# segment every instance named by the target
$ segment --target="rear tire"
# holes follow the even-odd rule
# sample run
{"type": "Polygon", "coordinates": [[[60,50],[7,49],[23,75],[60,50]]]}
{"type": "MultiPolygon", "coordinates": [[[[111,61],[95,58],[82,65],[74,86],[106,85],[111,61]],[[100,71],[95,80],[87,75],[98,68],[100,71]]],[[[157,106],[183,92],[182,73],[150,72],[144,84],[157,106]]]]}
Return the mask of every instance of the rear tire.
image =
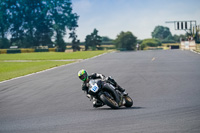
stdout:
{"type": "Polygon", "coordinates": [[[119,104],[114,100],[104,94],[102,94],[101,93],[100,98],[105,104],[113,109],[118,109],[119,108],[119,104]]]}
{"type": "Polygon", "coordinates": [[[133,101],[129,96],[125,96],[124,98],[126,102],[126,103],[123,105],[127,107],[131,107],[133,105],[133,101]]]}

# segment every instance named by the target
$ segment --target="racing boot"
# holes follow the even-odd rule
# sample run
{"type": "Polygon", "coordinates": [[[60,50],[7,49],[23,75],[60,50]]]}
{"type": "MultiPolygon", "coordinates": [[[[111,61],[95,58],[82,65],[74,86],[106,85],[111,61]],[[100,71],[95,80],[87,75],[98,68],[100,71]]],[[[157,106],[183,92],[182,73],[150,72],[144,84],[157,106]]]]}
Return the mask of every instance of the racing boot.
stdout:
{"type": "Polygon", "coordinates": [[[116,87],[117,85],[116,81],[110,76],[105,79],[114,86],[116,87]]]}
{"type": "Polygon", "coordinates": [[[127,96],[129,94],[125,92],[125,89],[121,88],[114,79],[110,76],[108,78],[107,76],[107,81],[108,81],[113,85],[115,85],[113,86],[117,88],[115,89],[117,89],[125,96],[127,96]]]}
{"type": "Polygon", "coordinates": [[[128,94],[128,93],[125,92],[125,89],[124,89],[118,85],[117,86],[116,88],[125,96],[129,95],[128,94]]]}

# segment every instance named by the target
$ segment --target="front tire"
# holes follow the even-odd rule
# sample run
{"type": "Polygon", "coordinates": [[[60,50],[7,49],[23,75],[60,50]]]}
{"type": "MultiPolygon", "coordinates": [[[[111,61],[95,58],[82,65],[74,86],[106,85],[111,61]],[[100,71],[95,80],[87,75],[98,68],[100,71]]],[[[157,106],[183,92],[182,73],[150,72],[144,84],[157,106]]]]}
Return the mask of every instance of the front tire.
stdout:
{"type": "Polygon", "coordinates": [[[133,101],[129,96],[125,96],[124,98],[126,103],[123,105],[126,107],[131,107],[133,105],[133,101]]]}
{"type": "Polygon", "coordinates": [[[107,105],[113,109],[118,109],[119,108],[119,104],[114,100],[104,94],[101,94],[100,97],[101,100],[107,105]]]}

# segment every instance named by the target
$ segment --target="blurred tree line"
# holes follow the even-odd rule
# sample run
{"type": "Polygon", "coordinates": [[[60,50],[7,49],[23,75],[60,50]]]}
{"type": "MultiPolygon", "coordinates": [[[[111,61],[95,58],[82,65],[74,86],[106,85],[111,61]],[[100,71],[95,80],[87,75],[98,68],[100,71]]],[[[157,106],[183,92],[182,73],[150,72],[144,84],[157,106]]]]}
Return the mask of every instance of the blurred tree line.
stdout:
{"type": "Polygon", "coordinates": [[[53,47],[54,45],[59,47],[61,51],[65,50],[66,46],[63,38],[66,34],[67,28],[73,35],[69,36],[74,39],[75,43],[77,41],[74,37],[75,32],[75,28],[79,26],[77,23],[79,16],[75,13],[72,12],[72,5],[71,0],[1,0],[0,7],[0,48],[7,48],[11,45],[17,46],[21,48],[27,48],[39,46],[46,46],[53,47]]]}
{"type": "Polygon", "coordinates": [[[151,34],[152,36],[152,38],[150,38],[142,40],[138,40],[137,37],[132,34],[133,33],[129,31],[125,32],[123,31],[118,35],[117,36],[115,40],[113,40],[107,37],[102,37],[98,35],[98,30],[94,29],[93,33],[90,33],[92,34],[86,36],[85,43],[85,50],[88,50],[89,48],[94,50],[95,49],[100,49],[100,46],[102,42],[112,42],[112,44],[114,44],[116,49],[123,50],[137,50],[140,43],[140,49],[142,50],[146,47],[157,47],[162,45],[162,43],[180,43],[181,40],[186,40],[188,35],[187,34],[183,35],[172,35],[169,28],[168,27],[160,26],[156,26],[151,34]]]}
{"type": "MultiPolygon", "coordinates": [[[[77,22],[79,17],[77,14],[72,12],[72,5],[71,0],[1,0],[0,5],[0,48],[8,48],[11,46],[17,46],[20,48],[27,48],[41,46],[47,46],[50,48],[56,46],[61,50],[59,51],[65,51],[66,45],[63,38],[69,30],[69,36],[72,40],[72,47],[74,51],[80,50],[80,42],[77,37],[75,30],[78,26],[77,22]]],[[[123,31],[113,40],[107,37],[102,37],[98,35],[98,30],[94,29],[92,33],[86,36],[85,41],[85,50],[91,49],[93,50],[97,49],[101,49],[102,42],[112,42],[117,49],[132,50],[136,50],[137,43],[141,44],[142,49],[147,46],[154,47],[160,46],[163,43],[173,43],[180,42],[180,39],[186,39],[186,35],[172,35],[168,27],[160,26],[156,26],[153,31],[151,39],[137,40],[137,37],[133,35],[130,31],[126,32],[123,31]]]]}

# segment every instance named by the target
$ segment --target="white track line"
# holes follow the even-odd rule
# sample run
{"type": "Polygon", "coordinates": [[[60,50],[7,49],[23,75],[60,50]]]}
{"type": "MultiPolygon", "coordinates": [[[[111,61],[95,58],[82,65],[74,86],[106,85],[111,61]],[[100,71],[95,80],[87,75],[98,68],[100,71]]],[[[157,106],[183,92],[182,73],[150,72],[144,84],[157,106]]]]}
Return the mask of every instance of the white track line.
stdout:
{"type": "Polygon", "coordinates": [[[200,54],[200,53],[193,50],[189,50],[192,52],[198,54],[200,54]]]}

